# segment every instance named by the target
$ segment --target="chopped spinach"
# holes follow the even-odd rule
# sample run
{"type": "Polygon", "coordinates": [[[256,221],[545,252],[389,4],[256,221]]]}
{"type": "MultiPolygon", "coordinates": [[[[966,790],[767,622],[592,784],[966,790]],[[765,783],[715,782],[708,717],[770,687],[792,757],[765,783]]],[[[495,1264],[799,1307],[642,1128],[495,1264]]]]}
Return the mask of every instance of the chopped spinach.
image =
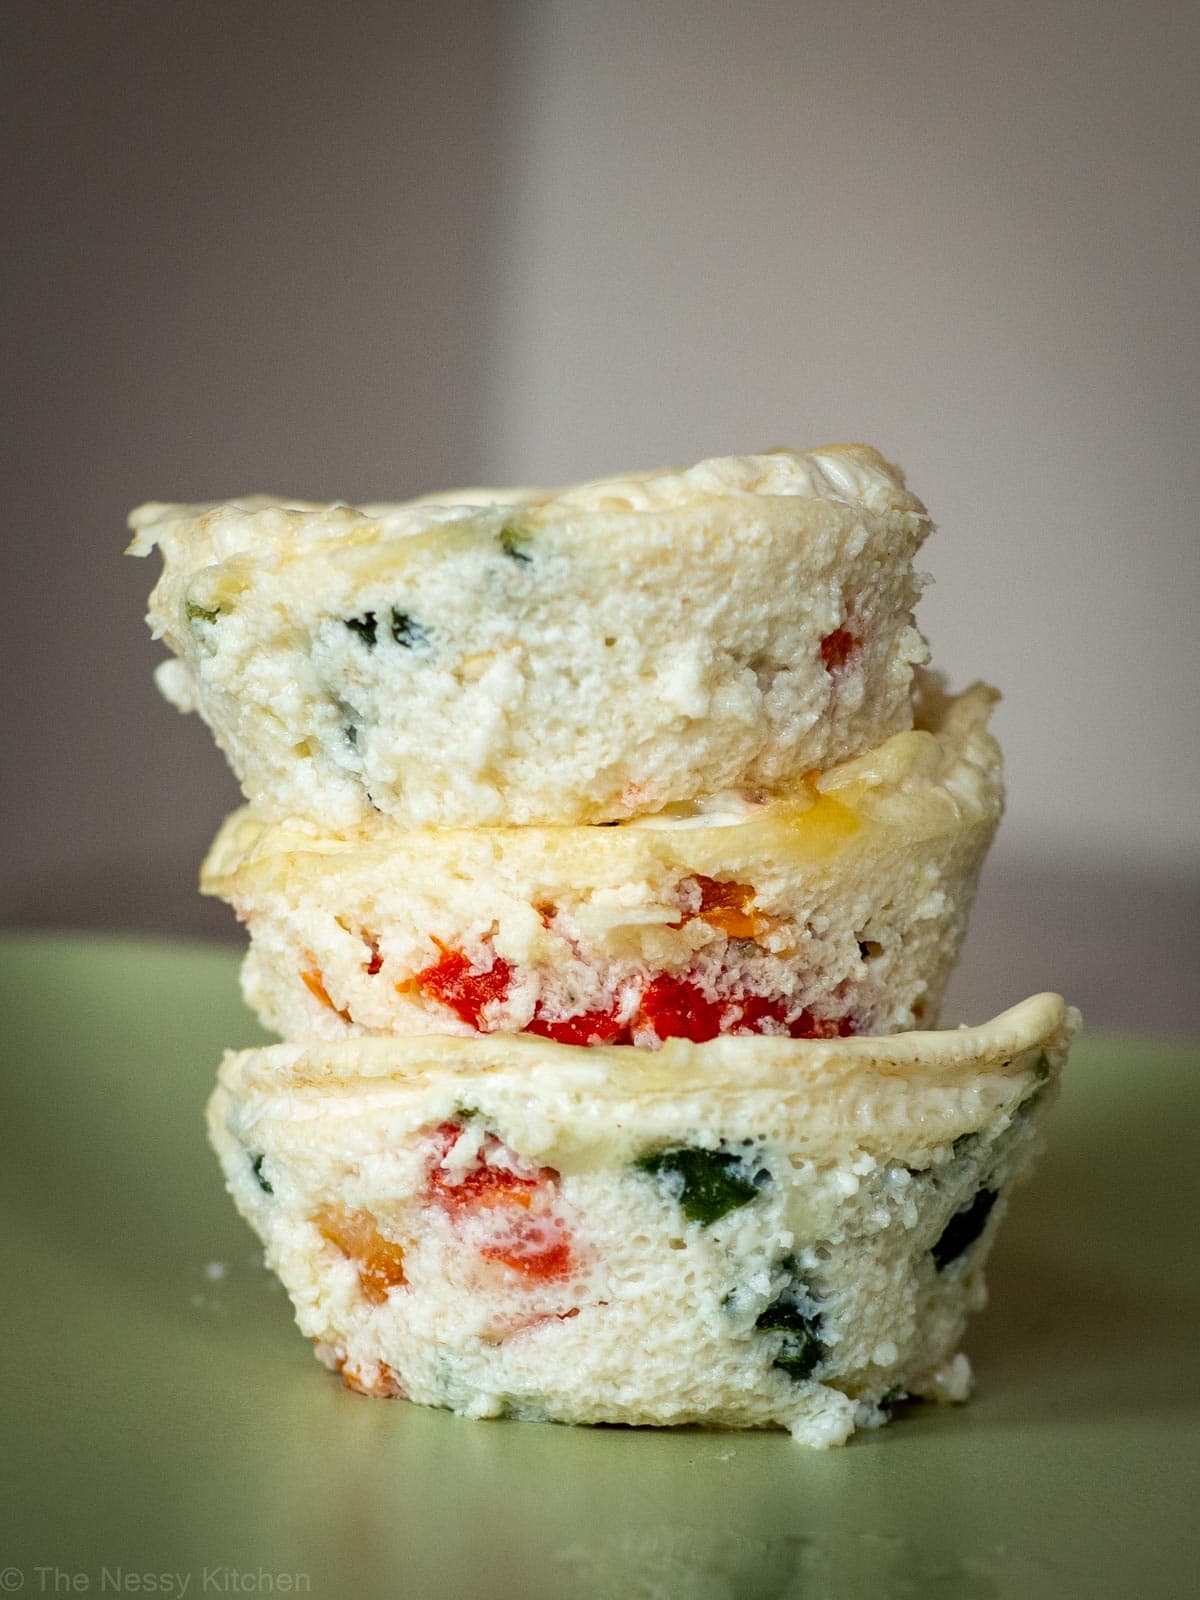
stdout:
{"type": "Polygon", "coordinates": [[[266,1194],[274,1194],[273,1186],[262,1171],[265,1157],[262,1153],[252,1158],[252,1171],[259,1186],[266,1194]]]}
{"type": "Polygon", "coordinates": [[[498,537],[501,549],[505,555],[517,563],[525,565],[531,564],[532,558],[527,547],[529,536],[527,532],[514,524],[505,524],[501,529],[498,537]]]}
{"type": "Polygon", "coordinates": [[[357,748],[359,729],[364,719],[362,713],[347,701],[334,695],[334,703],[341,722],[341,730],[346,745],[352,750],[357,748]]]}
{"type": "Polygon", "coordinates": [[[931,1249],[936,1268],[939,1272],[962,1255],[980,1236],[998,1196],[996,1192],[982,1187],[970,1202],[959,1208],[951,1217],[941,1235],[931,1249]]]}
{"type": "Polygon", "coordinates": [[[368,649],[373,649],[377,641],[377,619],[374,611],[368,611],[363,616],[344,619],[345,625],[360,637],[368,649]]]}
{"type": "Polygon", "coordinates": [[[427,630],[406,613],[394,606],[391,610],[391,634],[395,642],[405,648],[412,649],[423,649],[429,646],[429,636],[427,630]]]}
{"type": "Polygon", "coordinates": [[[724,1149],[706,1149],[690,1146],[671,1146],[639,1158],[634,1164],[637,1169],[661,1180],[668,1193],[677,1199],[686,1217],[705,1226],[754,1199],[771,1177],[765,1168],[752,1166],[743,1155],[724,1149]]]}
{"type": "Polygon", "coordinates": [[[185,603],[186,618],[190,621],[200,620],[212,624],[216,621],[220,613],[220,607],[206,608],[190,600],[185,603]]]}
{"type": "Polygon", "coordinates": [[[820,1336],[821,1316],[804,1281],[795,1277],[774,1302],[765,1309],[756,1320],[755,1326],[758,1331],[784,1334],[772,1363],[796,1381],[809,1378],[826,1354],[826,1348],[820,1336]]]}
{"type": "Polygon", "coordinates": [[[883,1395],[878,1403],[881,1410],[890,1413],[893,1408],[899,1405],[913,1403],[916,1397],[911,1396],[903,1384],[897,1384],[891,1388],[883,1395]]]}

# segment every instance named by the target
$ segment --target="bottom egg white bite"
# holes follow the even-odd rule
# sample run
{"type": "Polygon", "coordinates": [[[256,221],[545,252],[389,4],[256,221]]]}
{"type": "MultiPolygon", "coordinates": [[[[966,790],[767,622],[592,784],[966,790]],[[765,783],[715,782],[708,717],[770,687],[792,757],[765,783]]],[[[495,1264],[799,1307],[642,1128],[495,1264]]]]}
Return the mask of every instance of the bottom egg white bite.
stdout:
{"type": "Polygon", "coordinates": [[[463,1414],[583,1423],[781,1427],[809,1446],[842,1444],[857,1427],[879,1425],[901,1397],[964,1400],[971,1372],[958,1347],[968,1315],[985,1304],[982,1268],[1012,1187],[1033,1158],[1077,1018],[1056,995],[1038,995],[979,1028],[878,1038],[669,1040],[659,1052],[620,1046],[583,1050],[528,1036],[355,1038],[307,1046],[287,1044],[226,1055],[209,1109],[210,1132],[236,1205],[259,1235],[320,1358],[357,1391],[451,1408],[463,1414]]]}

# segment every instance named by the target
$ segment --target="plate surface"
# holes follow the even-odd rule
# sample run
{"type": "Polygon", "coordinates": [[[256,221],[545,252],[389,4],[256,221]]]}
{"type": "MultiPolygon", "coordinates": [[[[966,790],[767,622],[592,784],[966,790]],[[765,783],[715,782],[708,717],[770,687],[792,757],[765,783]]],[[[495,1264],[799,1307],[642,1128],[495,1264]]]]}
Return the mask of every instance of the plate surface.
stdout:
{"type": "Polygon", "coordinates": [[[785,1436],[475,1422],[405,1404],[359,1399],[317,1365],[227,1196],[204,1138],[201,1115],[221,1050],[264,1041],[238,999],[234,950],[110,937],[16,935],[0,941],[3,1318],[0,1593],[282,1594],[487,1600],[665,1596],[665,1600],[843,1600],[918,1595],[928,1600],[1191,1594],[1200,1550],[1200,1258],[1195,1237],[1200,1208],[1200,1051],[1196,1046],[1087,1036],[1076,1044],[1039,1172],[1016,1198],[988,1270],[993,1303],[967,1334],[978,1390],[966,1408],[918,1407],[839,1451],[812,1454],[785,1436]]]}

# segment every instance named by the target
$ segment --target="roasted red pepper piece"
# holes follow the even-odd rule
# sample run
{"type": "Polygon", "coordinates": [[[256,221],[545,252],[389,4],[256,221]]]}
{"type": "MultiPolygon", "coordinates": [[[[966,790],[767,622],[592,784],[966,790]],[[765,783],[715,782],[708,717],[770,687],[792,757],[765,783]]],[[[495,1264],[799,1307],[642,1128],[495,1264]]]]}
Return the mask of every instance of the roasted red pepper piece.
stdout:
{"type": "Polygon", "coordinates": [[[324,1209],[315,1220],[320,1233],[355,1264],[366,1300],[375,1305],[383,1304],[392,1288],[403,1287],[406,1283],[403,1246],[383,1236],[374,1217],[366,1210],[348,1211],[342,1207],[324,1209]]]}
{"type": "Polygon", "coordinates": [[[630,1042],[630,1030],[627,1024],[621,1022],[615,1012],[591,1011],[552,1021],[546,1019],[539,1011],[526,1026],[524,1031],[565,1044],[580,1046],[615,1044],[626,1044],[630,1042]]]}
{"type": "Polygon", "coordinates": [[[846,627],[839,627],[822,639],[820,646],[821,659],[827,671],[831,673],[844,668],[849,658],[858,645],[858,639],[846,627]]]}
{"type": "Polygon", "coordinates": [[[701,1043],[714,1038],[720,1033],[725,1006],[723,1001],[709,1000],[696,985],[686,980],[664,974],[654,979],[642,993],[638,1020],[643,1020],[662,1041],[677,1036],[701,1043]]]}
{"type": "Polygon", "coordinates": [[[750,1034],[760,1034],[764,1032],[764,1023],[776,1024],[782,1030],[787,1030],[787,1006],[782,1001],[770,999],[764,996],[751,994],[741,997],[729,1007],[730,1016],[735,1004],[740,1013],[735,1022],[726,1024],[726,1031],[750,1034]]]}
{"type": "Polygon", "coordinates": [[[551,1209],[557,1191],[558,1173],[548,1166],[521,1173],[512,1164],[519,1159],[495,1135],[486,1135],[475,1166],[462,1173],[448,1173],[444,1162],[464,1131],[461,1124],[445,1123],[435,1131],[435,1159],[429,1172],[429,1192],[451,1215],[474,1216],[490,1212],[490,1226],[478,1249],[481,1256],[532,1279],[545,1280],[566,1276],[572,1265],[570,1242],[564,1222],[551,1209]]]}
{"type": "Polygon", "coordinates": [[[417,973],[412,981],[425,994],[431,996],[454,1011],[462,1020],[478,1031],[483,1031],[483,1012],[488,1005],[507,996],[512,982],[512,967],[501,957],[494,954],[491,966],[485,970],[475,969],[463,953],[443,945],[434,939],[441,954],[437,962],[417,973]]]}
{"type": "Polygon", "coordinates": [[[789,1035],[794,1038],[821,1039],[852,1036],[858,1031],[852,1017],[831,1018],[816,1018],[806,1007],[788,1026],[789,1035]]]}
{"type": "Polygon", "coordinates": [[[325,985],[322,972],[315,966],[302,971],[300,977],[309,991],[316,999],[346,1022],[351,1024],[352,1018],[348,1009],[338,1008],[329,995],[325,985]]]}
{"type": "Polygon", "coordinates": [[[732,938],[754,939],[771,927],[771,918],[750,909],[757,892],[753,886],[727,880],[720,880],[704,875],[696,875],[693,881],[700,887],[701,905],[695,916],[732,938]]]}

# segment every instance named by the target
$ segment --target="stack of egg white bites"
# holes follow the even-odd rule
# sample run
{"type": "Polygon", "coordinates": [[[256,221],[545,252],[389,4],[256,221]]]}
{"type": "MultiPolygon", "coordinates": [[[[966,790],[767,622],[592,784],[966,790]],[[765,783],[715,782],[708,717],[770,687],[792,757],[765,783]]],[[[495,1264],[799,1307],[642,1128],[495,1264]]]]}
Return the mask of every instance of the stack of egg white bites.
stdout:
{"type": "Polygon", "coordinates": [[[1013,1180],[1029,1163],[1075,1020],[1056,995],[1035,996],[983,1027],[930,1033],[1002,802],[999,751],[986,726],[995,695],[979,684],[954,699],[919,670],[928,653],[911,617],[921,584],[911,565],[930,523],[898,472],[870,448],[853,446],[708,460],[686,471],[633,475],[559,491],[467,491],[394,506],[317,506],[257,497],[211,506],[148,506],[133,515],[134,553],[164,556],[148,619],[176,656],[158,670],[166,697],[205,718],[251,802],[227,820],[203,869],[203,889],[230,902],[251,933],[243,977],[247,1002],[287,1043],[226,1056],[210,1107],[210,1131],[236,1204],[259,1235],[319,1356],[355,1389],[492,1417],[784,1427],[810,1445],[837,1444],[905,1396],[964,1398],[971,1378],[957,1341],[984,1294],[981,1267],[1013,1180]]]}

